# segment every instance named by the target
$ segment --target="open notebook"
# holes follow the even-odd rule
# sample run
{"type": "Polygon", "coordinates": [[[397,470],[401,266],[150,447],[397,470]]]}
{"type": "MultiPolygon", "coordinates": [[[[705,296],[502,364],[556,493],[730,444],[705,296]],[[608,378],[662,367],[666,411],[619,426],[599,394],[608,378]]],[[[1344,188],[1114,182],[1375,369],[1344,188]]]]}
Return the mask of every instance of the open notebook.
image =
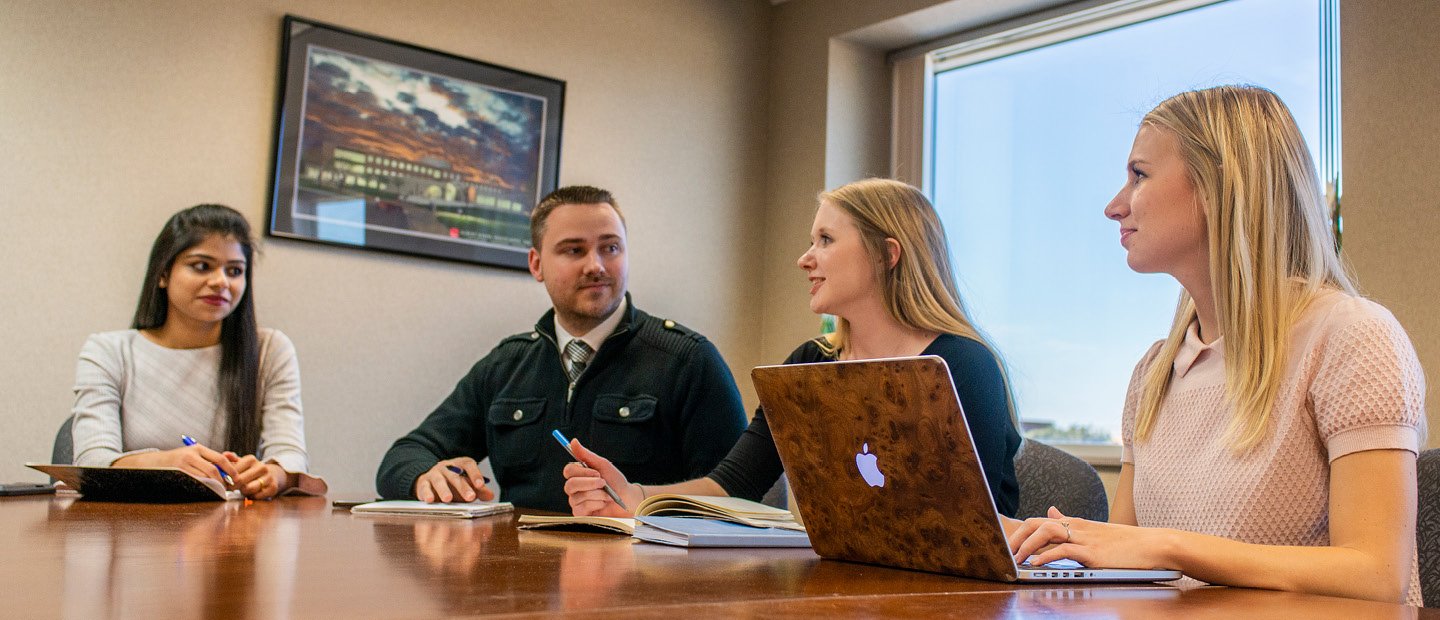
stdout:
{"type": "Polygon", "coordinates": [[[657,494],[647,498],[636,507],[636,516],[695,517],[725,521],[760,528],[770,527],[800,531],[804,531],[804,527],[798,523],[790,511],[765,505],[760,503],[740,498],[724,496],[706,496],[671,494],[657,494]]]}
{"type": "MultiPolygon", "coordinates": [[[[644,499],[636,508],[637,517],[661,516],[666,517],[686,517],[724,521],[756,528],[777,528],[795,531],[805,531],[791,512],[740,498],[717,496],[706,496],[671,494],[657,494],[644,499]]],[[[634,535],[636,520],[631,518],[522,515],[519,519],[521,529],[585,530],[634,535]]]]}
{"type": "Polygon", "coordinates": [[[211,478],[198,477],[177,468],[86,467],[82,466],[27,463],[27,467],[46,473],[80,493],[83,499],[122,502],[172,503],[203,501],[238,500],[243,497],[239,491],[226,489],[222,483],[211,478]]]}
{"type": "Polygon", "coordinates": [[[591,516],[550,516],[525,514],[518,517],[518,529],[546,530],[622,534],[627,536],[634,535],[635,518],[591,516]]]}

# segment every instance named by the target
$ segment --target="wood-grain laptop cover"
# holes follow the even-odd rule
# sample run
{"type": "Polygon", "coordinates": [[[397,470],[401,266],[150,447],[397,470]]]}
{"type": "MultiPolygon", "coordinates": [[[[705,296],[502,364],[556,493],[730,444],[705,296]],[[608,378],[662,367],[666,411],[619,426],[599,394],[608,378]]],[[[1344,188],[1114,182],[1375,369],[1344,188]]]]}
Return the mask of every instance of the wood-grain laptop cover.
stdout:
{"type": "Polygon", "coordinates": [[[969,435],[947,365],[937,356],[756,367],[751,375],[816,554],[825,557],[1001,581],[1015,581],[1017,577],[987,483],[969,435]]]}

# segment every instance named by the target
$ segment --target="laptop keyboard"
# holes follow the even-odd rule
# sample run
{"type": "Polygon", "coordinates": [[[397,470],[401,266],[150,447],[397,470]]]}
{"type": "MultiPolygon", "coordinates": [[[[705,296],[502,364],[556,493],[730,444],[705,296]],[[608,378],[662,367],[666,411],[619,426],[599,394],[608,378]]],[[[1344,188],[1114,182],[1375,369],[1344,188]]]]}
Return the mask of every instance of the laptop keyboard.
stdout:
{"type": "Polygon", "coordinates": [[[1023,569],[1071,570],[1082,569],[1085,567],[1081,564],[1070,559],[1061,559],[1042,565],[1035,565],[1030,561],[1037,557],[1033,555],[1017,567],[1023,569]]]}

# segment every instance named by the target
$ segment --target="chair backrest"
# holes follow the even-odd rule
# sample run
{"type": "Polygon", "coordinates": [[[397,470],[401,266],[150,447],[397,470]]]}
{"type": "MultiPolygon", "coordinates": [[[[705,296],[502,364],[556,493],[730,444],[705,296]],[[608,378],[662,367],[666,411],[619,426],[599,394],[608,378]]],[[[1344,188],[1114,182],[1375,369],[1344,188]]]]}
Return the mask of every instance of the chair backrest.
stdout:
{"type": "Polygon", "coordinates": [[[1096,471],[1086,462],[1064,451],[1040,442],[1027,439],[1023,443],[1014,461],[1020,494],[1016,518],[1044,517],[1049,507],[1053,505],[1066,515],[1096,521],[1108,521],[1108,500],[1102,481],[1096,471]]]}
{"type": "Polygon", "coordinates": [[[57,432],[53,446],[51,464],[72,464],[73,458],[73,446],[72,429],[73,417],[67,417],[57,432]]]}
{"type": "Polygon", "coordinates": [[[1424,607],[1440,607],[1440,448],[1421,451],[1417,463],[1417,477],[1418,505],[1416,531],[1420,579],[1424,607]]]}
{"type": "Polygon", "coordinates": [[[762,504],[776,508],[789,509],[788,492],[788,485],[786,476],[782,473],[776,482],[764,496],[761,501],[762,504]]]}

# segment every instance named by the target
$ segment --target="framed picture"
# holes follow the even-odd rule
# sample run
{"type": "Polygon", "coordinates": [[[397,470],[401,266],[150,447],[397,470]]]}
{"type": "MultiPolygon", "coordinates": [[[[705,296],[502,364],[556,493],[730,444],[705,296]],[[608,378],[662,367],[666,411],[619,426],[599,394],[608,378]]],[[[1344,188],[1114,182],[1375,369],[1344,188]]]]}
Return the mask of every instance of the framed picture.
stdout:
{"type": "Polygon", "coordinates": [[[284,18],[280,92],[277,106],[276,149],[268,233],[277,236],[523,269],[530,244],[529,214],[540,197],[557,187],[564,82],[558,80],[294,17],[284,18]]]}

